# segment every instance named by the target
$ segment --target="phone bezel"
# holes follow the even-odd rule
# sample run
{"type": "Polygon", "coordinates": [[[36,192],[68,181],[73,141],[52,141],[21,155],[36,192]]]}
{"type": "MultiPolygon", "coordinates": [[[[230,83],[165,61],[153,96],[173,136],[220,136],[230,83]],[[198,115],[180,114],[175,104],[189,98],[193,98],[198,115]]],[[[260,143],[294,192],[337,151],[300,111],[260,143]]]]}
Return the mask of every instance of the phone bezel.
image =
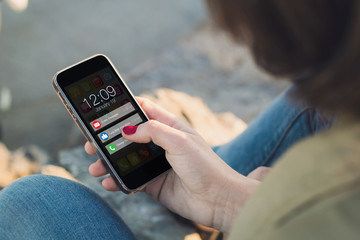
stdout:
{"type": "Polygon", "coordinates": [[[89,130],[87,125],[79,114],[64,90],[65,87],[78,81],[104,68],[109,67],[114,71],[117,76],[122,87],[131,98],[134,103],[136,111],[140,114],[143,120],[148,120],[147,114],[143,111],[126,84],[109,59],[104,54],[97,54],[95,55],[83,60],[56,73],[53,79],[53,86],[66,107],[88,140],[96,147],[97,153],[102,160],[123,192],[128,193],[133,193],[141,189],[150,182],[162,175],[167,173],[171,168],[166,159],[164,150],[160,157],[154,159],[125,176],[120,176],[106,154],[103,147],[101,147],[100,142],[89,130]]]}

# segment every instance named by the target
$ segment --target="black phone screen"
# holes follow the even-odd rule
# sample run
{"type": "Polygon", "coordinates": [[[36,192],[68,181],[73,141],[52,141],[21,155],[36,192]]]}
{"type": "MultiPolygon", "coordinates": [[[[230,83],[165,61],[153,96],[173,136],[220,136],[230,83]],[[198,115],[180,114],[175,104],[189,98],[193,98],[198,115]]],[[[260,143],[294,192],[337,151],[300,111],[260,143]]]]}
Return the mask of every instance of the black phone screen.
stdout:
{"type": "Polygon", "coordinates": [[[95,140],[112,165],[118,175],[129,189],[136,189],[170,168],[165,156],[163,149],[151,142],[144,144],[131,142],[122,137],[121,133],[121,129],[126,126],[136,126],[148,120],[143,113],[122,81],[109,62],[106,57],[99,55],[60,73],[57,77],[57,81],[60,87],[95,140]]]}

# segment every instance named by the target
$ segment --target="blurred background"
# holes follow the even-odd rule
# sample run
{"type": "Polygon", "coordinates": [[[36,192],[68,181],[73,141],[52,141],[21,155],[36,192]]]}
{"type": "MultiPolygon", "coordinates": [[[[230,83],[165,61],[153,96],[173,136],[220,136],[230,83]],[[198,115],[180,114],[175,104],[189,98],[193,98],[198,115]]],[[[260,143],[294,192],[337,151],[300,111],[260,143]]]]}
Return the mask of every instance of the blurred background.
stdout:
{"type": "Polygon", "coordinates": [[[0,87],[10,89],[12,97],[12,104],[10,110],[1,116],[3,128],[3,140],[10,149],[15,149],[26,144],[36,144],[54,156],[59,148],[64,144],[72,129],[72,121],[59,101],[51,86],[52,76],[61,69],[96,53],[103,53],[109,56],[121,73],[127,73],[138,64],[146,59],[156,55],[173,45],[181,37],[188,33],[207,16],[202,2],[189,0],[179,1],[151,0],[129,1],[72,1],[68,0],[60,1],[32,0],[13,0],[12,2],[28,3],[27,7],[21,12],[14,12],[5,1],[2,5],[2,28],[0,34],[0,87]]]}
{"type": "Polygon", "coordinates": [[[76,179],[98,192],[126,221],[139,239],[168,239],[170,234],[175,239],[182,239],[194,231],[194,227],[171,213],[140,193],[130,197],[120,193],[110,193],[103,190],[98,179],[90,178],[86,168],[97,157],[88,157],[83,150],[84,138],[51,87],[52,76],[59,70],[96,53],[104,53],[110,58],[133,92],[137,95],[144,94],[189,122],[211,144],[219,144],[227,141],[246,128],[246,123],[250,121],[276,97],[287,86],[287,82],[275,82],[254,65],[246,49],[233,43],[225,33],[214,27],[208,15],[205,3],[200,0],[167,1],[163,0],[143,0],[131,1],[119,0],[100,1],[96,0],[78,1],[65,0],[59,1],[35,0],[0,0],[1,12],[0,51],[0,136],[0,189],[19,177],[35,173],[54,174],[76,179]],[[140,217],[138,211],[143,211],[140,217]]]}

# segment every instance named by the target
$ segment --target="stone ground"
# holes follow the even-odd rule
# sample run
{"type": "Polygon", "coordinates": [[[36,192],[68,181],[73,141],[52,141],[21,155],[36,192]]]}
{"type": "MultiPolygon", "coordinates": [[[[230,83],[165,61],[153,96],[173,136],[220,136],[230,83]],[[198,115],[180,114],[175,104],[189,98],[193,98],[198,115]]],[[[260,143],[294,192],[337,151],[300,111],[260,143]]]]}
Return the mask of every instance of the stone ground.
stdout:
{"type": "MultiPolygon", "coordinates": [[[[97,158],[86,155],[83,150],[83,136],[72,121],[50,87],[50,78],[58,69],[96,52],[107,53],[136,95],[145,94],[155,98],[163,93],[158,88],[168,88],[191,95],[203,100],[210,110],[219,115],[219,125],[231,122],[236,122],[234,133],[241,132],[243,124],[239,119],[249,122],[263,109],[284,89],[289,85],[285,82],[275,82],[257,69],[251,61],[246,50],[236,46],[222,33],[212,27],[206,20],[203,7],[200,2],[190,0],[179,3],[157,0],[154,14],[147,13],[147,9],[154,8],[149,2],[144,0],[141,10],[130,3],[110,1],[110,7],[100,3],[97,13],[93,8],[76,3],[68,1],[68,5],[58,2],[30,1],[29,11],[15,17],[11,17],[13,13],[4,11],[3,22],[10,18],[13,31],[4,23],[0,38],[0,56],[9,56],[9,58],[0,57],[0,70],[1,83],[7,85],[15,95],[14,106],[1,120],[5,128],[4,143],[12,149],[32,143],[44,150],[51,157],[48,162],[65,167],[74,177],[100,194],[124,219],[139,239],[182,239],[185,235],[194,232],[193,226],[170,212],[142,193],[129,196],[119,193],[111,193],[101,189],[100,180],[90,177],[86,167],[97,158]],[[27,46],[23,39],[17,39],[24,34],[28,37],[30,45],[36,43],[41,52],[27,46]],[[140,17],[131,16],[135,9],[147,14],[140,17]],[[23,19],[33,19],[36,24],[31,24],[23,19]],[[102,21],[115,23],[106,27],[102,21]],[[77,13],[85,18],[76,18],[77,13]],[[114,49],[119,49],[119,53],[113,53],[114,49]],[[88,16],[102,16],[94,19],[88,16]],[[51,31],[51,25],[58,28],[51,31]],[[70,29],[69,22],[75,24],[70,29]],[[53,43],[60,48],[55,50],[53,43]],[[46,36],[43,31],[50,31],[46,36]],[[130,22],[126,20],[131,19],[136,22],[130,22]],[[132,45],[125,45],[134,41],[132,45]],[[115,19],[109,17],[116,15],[115,19]]],[[[177,97],[178,105],[192,120],[194,110],[190,111],[193,106],[177,97]]],[[[215,144],[213,135],[202,129],[202,133],[209,143],[215,144]]],[[[230,133],[220,141],[228,140],[234,136],[230,133]]],[[[169,105],[169,110],[175,110],[179,108],[169,105]]],[[[172,92],[165,96],[175,99],[172,92]]],[[[201,129],[201,124],[196,124],[195,129],[201,129]]],[[[99,3],[93,0],[93,4],[99,3]]]]}

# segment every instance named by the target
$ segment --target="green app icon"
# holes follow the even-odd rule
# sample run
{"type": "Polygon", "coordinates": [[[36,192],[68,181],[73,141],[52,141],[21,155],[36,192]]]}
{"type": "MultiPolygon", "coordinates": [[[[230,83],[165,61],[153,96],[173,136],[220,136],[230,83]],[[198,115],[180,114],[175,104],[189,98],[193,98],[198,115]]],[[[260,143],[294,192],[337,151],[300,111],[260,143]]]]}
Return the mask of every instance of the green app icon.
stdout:
{"type": "Polygon", "coordinates": [[[111,152],[115,152],[116,150],[116,146],[113,144],[109,144],[108,146],[108,150],[111,152]]]}

